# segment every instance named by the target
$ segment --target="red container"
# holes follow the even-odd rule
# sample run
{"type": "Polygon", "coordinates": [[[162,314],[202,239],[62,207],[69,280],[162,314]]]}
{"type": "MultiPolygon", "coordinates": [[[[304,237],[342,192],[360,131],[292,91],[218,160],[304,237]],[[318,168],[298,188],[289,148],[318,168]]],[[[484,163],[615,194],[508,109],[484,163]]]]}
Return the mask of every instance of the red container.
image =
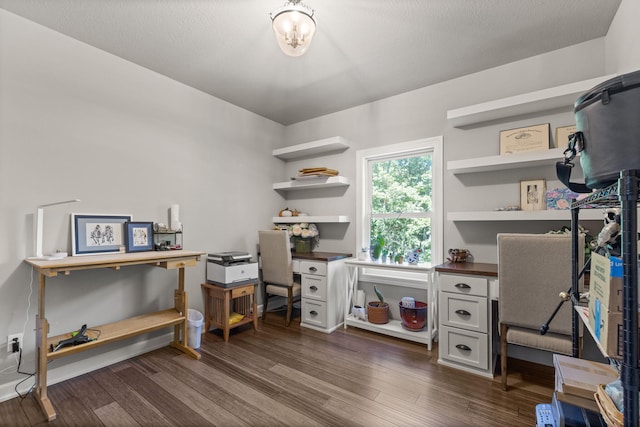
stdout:
{"type": "Polygon", "coordinates": [[[415,301],[415,308],[408,308],[403,306],[401,301],[399,304],[400,314],[402,322],[402,326],[406,329],[412,331],[420,331],[426,326],[427,314],[427,303],[419,301],[415,301]]]}

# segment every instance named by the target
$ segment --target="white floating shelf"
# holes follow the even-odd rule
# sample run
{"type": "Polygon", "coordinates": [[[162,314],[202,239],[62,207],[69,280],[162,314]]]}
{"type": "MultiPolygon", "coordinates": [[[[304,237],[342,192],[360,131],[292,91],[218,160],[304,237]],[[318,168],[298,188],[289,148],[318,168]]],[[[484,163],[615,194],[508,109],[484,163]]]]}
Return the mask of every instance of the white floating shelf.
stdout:
{"type": "Polygon", "coordinates": [[[273,217],[272,219],[273,223],[278,224],[291,224],[304,222],[311,223],[349,223],[350,221],[348,216],[340,215],[336,215],[332,216],[307,216],[285,217],[273,217]]]}
{"type": "Polygon", "coordinates": [[[343,151],[349,148],[349,142],[342,137],[338,136],[324,139],[301,144],[273,150],[272,155],[283,160],[289,160],[293,159],[313,156],[317,155],[343,151]]]}
{"type": "Polygon", "coordinates": [[[274,183],[272,189],[282,191],[305,190],[320,188],[342,187],[350,185],[349,179],[343,176],[333,176],[329,177],[322,177],[310,179],[296,180],[292,180],[284,182],[274,183]]]}
{"type": "Polygon", "coordinates": [[[562,161],[564,148],[553,148],[553,149],[522,153],[518,153],[505,155],[499,155],[460,160],[455,160],[447,162],[447,169],[454,174],[460,174],[501,170],[514,169],[525,167],[532,167],[548,165],[554,165],[557,161],[562,161]]]}
{"type": "MultiPolygon", "coordinates": [[[[571,217],[570,210],[541,210],[539,211],[480,211],[458,212],[447,212],[447,221],[462,222],[504,221],[570,221],[571,217]]],[[[602,209],[581,209],[579,217],[582,220],[601,220],[604,218],[602,209]]]]}
{"type": "Polygon", "coordinates": [[[579,96],[585,93],[597,85],[615,76],[609,75],[555,87],[473,105],[447,111],[447,118],[453,127],[460,127],[477,124],[493,120],[513,117],[525,114],[534,113],[565,107],[572,107],[579,96]]]}

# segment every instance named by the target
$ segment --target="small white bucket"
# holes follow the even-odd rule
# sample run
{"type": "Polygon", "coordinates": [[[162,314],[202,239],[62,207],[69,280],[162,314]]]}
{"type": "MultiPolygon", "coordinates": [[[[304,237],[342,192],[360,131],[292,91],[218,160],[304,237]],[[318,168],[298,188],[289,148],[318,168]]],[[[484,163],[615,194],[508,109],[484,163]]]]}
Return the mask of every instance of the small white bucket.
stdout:
{"type": "Polygon", "coordinates": [[[198,349],[200,347],[201,341],[202,326],[204,317],[199,311],[192,309],[188,309],[188,328],[187,326],[188,333],[188,346],[194,349],[198,349]]]}

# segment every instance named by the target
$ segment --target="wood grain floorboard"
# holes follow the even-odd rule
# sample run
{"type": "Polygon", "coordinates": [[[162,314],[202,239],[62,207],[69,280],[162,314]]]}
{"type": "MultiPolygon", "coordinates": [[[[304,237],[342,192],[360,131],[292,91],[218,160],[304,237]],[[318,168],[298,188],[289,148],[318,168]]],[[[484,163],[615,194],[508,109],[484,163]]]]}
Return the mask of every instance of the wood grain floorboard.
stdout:
{"type": "Polygon", "coordinates": [[[127,362],[122,362],[118,364],[89,373],[99,386],[112,396],[117,403],[140,425],[161,426],[171,426],[172,424],[162,413],[161,411],[118,377],[115,372],[134,366],[127,362]]]}
{"type": "Polygon", "coordinates": [[[218,426],[222,427],[273,426],[432,426],[437,427],[506,426],[535,426],[535,405],[551,401],[554,384],[553,368],[509,360],[509,392],[502,391],[499,376],[493,379],[477,376],[437,364],[437,344],[431,352],[423,345],[352,328],[326,334],[302,328],[294,322],[286,328],[282,316],[270,313],[255,333],[249,325],[232,330],[229,342],[224,342],[219,331],[204,334],[201,341],[201,361],[196,361],[174,349],[166,347],[48,387],[48,391],[57,413],[57,419],[47,424],[34,397],[16,398],[0,403],[0,426],[110,426],[218,426]]]}

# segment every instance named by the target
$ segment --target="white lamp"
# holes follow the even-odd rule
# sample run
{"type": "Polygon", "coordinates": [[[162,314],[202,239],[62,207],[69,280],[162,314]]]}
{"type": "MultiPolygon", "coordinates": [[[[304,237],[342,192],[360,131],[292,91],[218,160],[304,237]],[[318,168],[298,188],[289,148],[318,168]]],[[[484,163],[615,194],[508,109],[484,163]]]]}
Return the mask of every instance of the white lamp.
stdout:
{"type": "Polygon", "coordinates": [[[316,29],[316,22],[314,16],[314,10],[299,2],[301,0],[289,0],[284,6],[271,13],[272,25],[278,43],[281,49],[286,55],[293,56],[302,56],[308,49],[316,29]]]}
{"type": "Polygon", "coordinates": [[[45,257],[43,254],[43,235],[44,213],[44,208],[57,205],[72,203],[81,201],[78,199],[73,199],[71,200],[63,201],[40,205],[37,209],[36,220],[36,253],[35,258],[44,258],[48,259],[63,258],[67,254],[62,254],[57,256],[53,255],[45,257]]]}

